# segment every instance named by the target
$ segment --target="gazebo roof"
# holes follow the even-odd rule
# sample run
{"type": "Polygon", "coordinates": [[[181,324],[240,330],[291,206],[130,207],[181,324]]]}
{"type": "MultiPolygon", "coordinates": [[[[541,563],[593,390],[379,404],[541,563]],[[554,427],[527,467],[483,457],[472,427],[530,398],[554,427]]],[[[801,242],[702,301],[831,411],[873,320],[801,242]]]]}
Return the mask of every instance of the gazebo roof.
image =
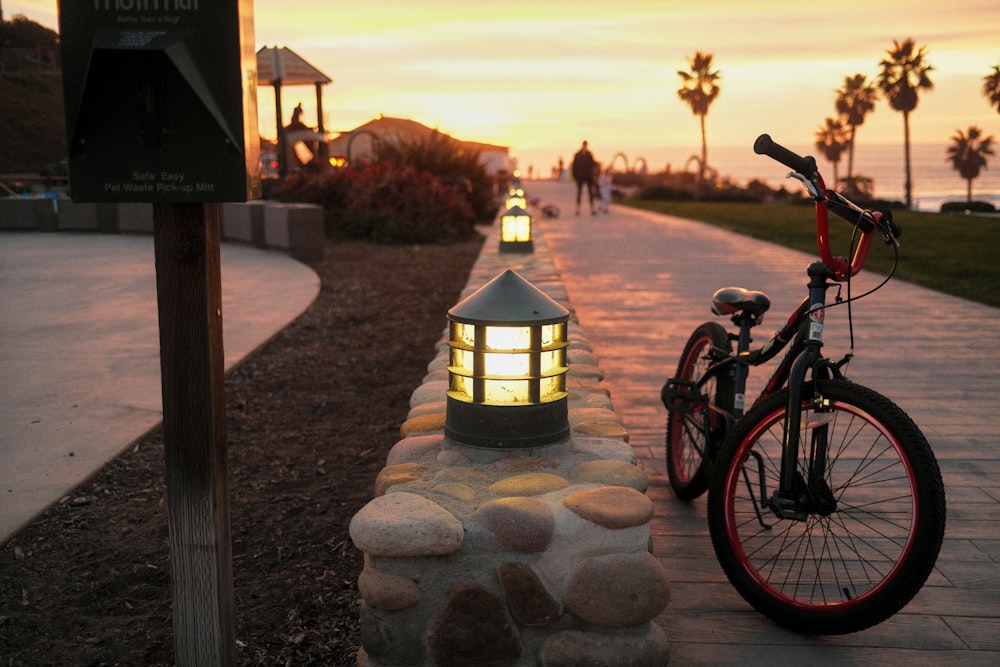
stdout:
{"type": "Polygon", "coordinates": [[[258,84],[273,85],[279,80],[283,86],[296,85],[330,84],[332,80],[289,48],[285,47],[262,47],[257,53],[258,84]]]}

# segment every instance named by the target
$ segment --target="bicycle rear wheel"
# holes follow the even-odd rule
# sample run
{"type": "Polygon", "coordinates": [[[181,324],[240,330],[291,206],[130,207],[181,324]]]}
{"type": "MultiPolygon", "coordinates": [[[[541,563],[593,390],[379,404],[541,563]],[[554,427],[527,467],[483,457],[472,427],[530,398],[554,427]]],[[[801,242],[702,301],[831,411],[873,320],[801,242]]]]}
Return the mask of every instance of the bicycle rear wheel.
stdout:
{"type": "Polygon", "coordinates": [[[723,445],[709,492],[709,526],[717,557],[732,584],[751,605],[785,628],[809,634],[843,634],[868,628],[892,616],[914,597],[934,567],[945,529],[945,495],[937,462],[924,436],[904,412],[885,397],[869,389],[842,380],[820,380],[817,393],[812,382],[803,386],[801,441],[796,490],[801,516],[781,519],[768,503],[778,488],[787,390],[776,393],[749,412],[723,445]],[[807,484],[808,445],[814,437],[826,442],[827,460],[824,482],[807,484]]]}
{"type": "Polygon", "coordinates": [[[711,459],[724,437],[729,416],[733,408],[734,381],[730,371],[706,378],[700,385],[711,361],[709,354],[713,348],[731,353],[731,343],[726,329],[714,322],[706,322],[699,326],[690,336],[682,353],[675,377],[669,380],[662,395],[668,414],[666,430],[666,465],[671,486],[680,500],[691,500],[703,494],[708,487],[709,466],[704,459],[711,459]],[[668,395],[670,386],[681,392],[668,395]]]}

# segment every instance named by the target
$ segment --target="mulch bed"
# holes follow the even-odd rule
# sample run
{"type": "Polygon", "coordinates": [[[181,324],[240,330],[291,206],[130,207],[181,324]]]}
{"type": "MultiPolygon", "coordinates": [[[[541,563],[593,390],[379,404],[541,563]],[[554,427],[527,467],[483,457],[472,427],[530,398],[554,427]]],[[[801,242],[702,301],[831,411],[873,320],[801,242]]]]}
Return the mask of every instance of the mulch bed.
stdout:
{"type": "MultiPolygon", "coordinates": [[[[410,395],[421,382],[445,327],[447,310],[456,303],[482,246],[482,237],[450,245],[379,245],[356,242],[328,243],[326,259],[315,267],[323,285],[317,301],[298,319],[228,374],[226,386],[237,651],[239,665],[354,665],[359,643],[357,578],[363,561],[347,534],[350,518],[371,499],[374,480],[408,413],[410,395]]],[[[0,547],[0,667],[55,665],[173,665],[169,542],[166,516],[162,433],[157,429],[0,547]]]]}

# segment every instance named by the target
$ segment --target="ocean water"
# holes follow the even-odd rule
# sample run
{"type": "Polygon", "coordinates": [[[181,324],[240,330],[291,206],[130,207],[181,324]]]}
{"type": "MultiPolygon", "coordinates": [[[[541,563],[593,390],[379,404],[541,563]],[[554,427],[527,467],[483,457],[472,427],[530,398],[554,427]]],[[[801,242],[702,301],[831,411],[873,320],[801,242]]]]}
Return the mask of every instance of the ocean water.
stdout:
{"type": "MultiPolygon", "coordinates": [[[[938,211],[943,201],[966,201],[966,183],[946,160],[947,143],[911,144],[911,176],[914,205],[920,210],[938,211]]],[[[859,144],[855,149],[854,174],[873,178],[876,198],[905,201],[904,145],[900,144],[859,144]]],[[[742,185],[756,178],[774,187],[783,185],[787,188],[799,187],[797,183],[783,180],[788,169],[765,156],[756,155],[750,146],[714,146],[710,143],[708,147],[708,164],[719,172],[720,177],[728,178],[742,185]]],[[[684,171],[692,153],[697,153],[701,147],[668,147],[648,148],[624,155],[633,164],[644,158],[650,171],[660,172],[670,163],[672,171],[684,171]]],[[[987,166],[972,183],[972,200],[990,202],[1000,210],[1000,150],[990,158],[987,166]]],[[[804,155],[814,155],[829,188],[833,182],[833,166],[811,146],[788,145],[790,149],[804,155]]],[[[847,170],[847,157],[845,153],[838,166],[838,176],[845,177],[847,170]]],[[[696,169],[695,162],[690,162],[689,170],[696,169]]],[[[616,168],[622,166],[619,158],[616,168]]]]}

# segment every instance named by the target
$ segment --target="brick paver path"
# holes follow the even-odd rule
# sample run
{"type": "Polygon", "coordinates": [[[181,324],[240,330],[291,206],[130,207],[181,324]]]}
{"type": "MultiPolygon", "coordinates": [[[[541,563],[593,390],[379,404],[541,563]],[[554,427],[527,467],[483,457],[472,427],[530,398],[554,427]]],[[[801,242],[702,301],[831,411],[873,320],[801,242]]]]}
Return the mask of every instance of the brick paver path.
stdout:
{"type": "MultiPolygon", "coordinates": [[[[948,526],[937,568],[922,591],[901,613],[869,631],[838,637],[807,637],[784,631],[751,609],[730,586],[715,559],[706,525],[704,496],[688,505],[674,498],[667,481],[662,451],[666,413],[659,401],[659,387],[673,370],[687,336],[700,322],[714,318],[709,309],[711,293],[720,286],[737,285],[768,291],[774,305],[758,336],[769,335],[805,294],[805,269],[810,257],[690,221],[613,206],[611,215],[573,217],[574,186],[565,183],[527,182],[528,195],[560,206],[564,215],[556,220],[535,219],[540,238],[548,244],[580,321],[599,360],[615,406],[631,434],[631,442],[651,480],[650,494],[656,505],[654,547],[673,581],[673,601],[660,620],[673,645],[671,665],[763,665],[792,664],[854,665],[1000,665],[1000,385],[1000,311],[896,281],[854,306],[855,356],[848,375],[894,399],[920,425],[939,458],[948,496],[948,526]]],[[[846,309],[827,313],[826,352],[837,359],[847,349],[846,309]]],[[[791,224],[810,224],[809,208],[791,224]]],[[[874,284],[874,277],[863,274],[854,286],[874,284]]],[[[758,387],[768,370],[758,369],[758,387]]]]}

